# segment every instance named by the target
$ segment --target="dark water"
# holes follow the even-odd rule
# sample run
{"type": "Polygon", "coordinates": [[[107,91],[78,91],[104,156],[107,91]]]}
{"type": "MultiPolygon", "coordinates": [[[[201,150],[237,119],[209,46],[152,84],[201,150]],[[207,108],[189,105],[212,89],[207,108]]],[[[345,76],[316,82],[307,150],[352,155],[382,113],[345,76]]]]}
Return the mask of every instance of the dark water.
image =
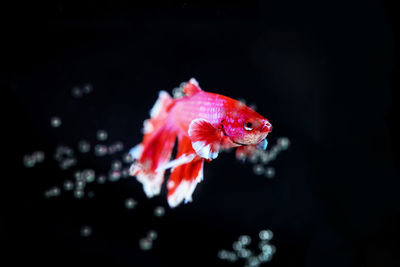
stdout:
{"type": "Polygon", "coordinates": [[[8,249],[3,253],[14,262],[42,266],[78,265],[139,266],[244,266],[243,258],[232,264],[217,257],[221,249],[232,250],[232,243],[242,235],[249,235],[253,241],[248,247],[257,254],[258,232],[271,228],[276,252],[271,261],[260,266],[399,266],[400,181],[395,159],[398,133],[392,128],[400,119],[394,115],[398,109],[398,69],[395,65],[395,13],[389,2],[369,1],[299,1],[185,2],[117,3],[101,4],[93,1],[77,4],[61,1],[49,5],[16,3],[5,8],[3,39],[5,44],[2,76],[3,92],[3,141],[6,145],[2,179],[2,239],[8,249]],[[121,160],[123,154],[140,141],[142,124],[160,89],[169,91],[194,76],[203,89],[236,98],[242,98],[257,105],[257,111],[268,118],[275,128],[269,138],[270,144],[276,143],[279,137],[288,137],[292,145],[272,162],[276,175],[272,180],[254,174],[252,162],[243,164],[236,160],[233,153],[223,154],[205,167],[205,179],[195,190],[192,203],[171,210],[167,207],[165,187],[159,197],[147,200],[138,181],[131,177],[101,184],[96,182],[86,185],[83,199],[74,197],[74,193],[63,189],[64,180],[73,180],[74,170],[93,169],[98,175],[107,173],[113,160],[121,160]],[[71,147],[78,162],[68,170],[61,170],[52,156],[59,144],[71,147]],[[95,144],[111,145],[122,141],[124,149],[111,155],[99,157],[92,155],[95,144]],[[46,159],[32,168],[24,167],[23,156],[43,150],[46,159]],[[152,229],[159,235],[149,251],[142,251],[139,242],[152,229]],[[77,98],[70,93],[74,86],[82,88],[89,83],[94,90],[77,98]],[[77,150],[80,140],[90,141],[91,151],[83,154],[77,150]],[[62,194],[47,199],[43,192],[58,185],[62,194]],[[107,130],[108,138],[104,142],[96,139],[97,129],[107,130]],[[156,217],[153,213],[158,205],[167,208],[164,216],[156,217]],[[50,119],[57,115],[63,123],[57,128],[51,127],[50,119]],[[134,209],[127,209],[125,203],[130,197],[139,203],[134,209]]]}

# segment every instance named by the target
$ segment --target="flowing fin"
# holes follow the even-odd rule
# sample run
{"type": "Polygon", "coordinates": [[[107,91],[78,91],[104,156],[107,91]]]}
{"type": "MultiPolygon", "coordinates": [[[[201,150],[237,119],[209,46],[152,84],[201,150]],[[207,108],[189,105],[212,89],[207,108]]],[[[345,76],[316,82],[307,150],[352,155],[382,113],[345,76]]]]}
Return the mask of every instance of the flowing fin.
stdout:
{"type": "Polygon", "coordinates": [[[219,129],[215,128],[210,122],[204,119],[195,119],[190,123],[188,132],[193,148],[200,157],[207,159],[215,159],[218,155],[219,150],[221,146],[221,142],[223,137],[223,132],[219,129]]]}
{"type": "Polygon", "coordinates": [[[188,157],[192,159],[189,163],[180,164],[172,169],[170,177],[167,183],[168,193],[168,202],[170,207],[175,207],[183,201],[186,203],[192,201],[192,194],[195,189],[196,185],[203,179],[203,164],[204,160],[196,155],[191,145],[191,140],[187,137],[182,135],[178,137],[178,147],[177,158],[179,159],[188,157]]]}
{"type": "Polygon", "coordinates": [[[131,165],[130,172],[131,175],[136,176],[137,180],[143,184],[144,191],[149,198],[160,193],[161,186],[163,182],[165,169],[158,170],[158,167],[168,162],[170,159],[173,147],[176,139],[177,131],[173,126],[174,125],[168,122],[168,109],[173,104],[173,100],[165,91],[160,91],[158,100],[157,100],[151,111],[151,118],[145,121],[144,137],[142,143],[131,149],[130,153],[136,161],[131,165]]]}
{"type": "Polygon", "coordinates": [[[183,89],[184,94],[188,96],[191,96],[199,92],[203,90],[200,88],[198,83],[196,79],[192,78],[186,84],[183,89]]]}

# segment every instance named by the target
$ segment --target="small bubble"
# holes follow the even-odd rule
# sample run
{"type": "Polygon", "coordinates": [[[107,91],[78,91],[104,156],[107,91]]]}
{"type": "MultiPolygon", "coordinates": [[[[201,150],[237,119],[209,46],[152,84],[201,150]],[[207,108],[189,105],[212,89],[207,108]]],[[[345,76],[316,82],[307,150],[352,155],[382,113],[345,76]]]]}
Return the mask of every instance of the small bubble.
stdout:
{"type": "Polygon", "coordinates": [[[139,245],[140,249],[145,250],[150,250],[152,247],[152,240],[148,238],[143,238],[139,240],[139,245]]]}
{"type": "Polygon", "coordinates": [[[69,180],[65,180],[64,183],[64,190],[69,191],[71,191],[72,190],[74,186],[73,182],[69,180]]]}
{"type": "Polygon", "coordinates": [[[81,236],[83,237],[87,237],[91,235],[92,233],[92,228],[89,226],[82,226],[80,232],[81,236]]]}
{"type": "Polygon", "coordinates": [[[80,142],[79,140],[78,146],[78,150],[82,153],[86,153],[90,151],[90,144],[89,142],[85,140],[81,140],[80,142]]]}
{"type": "Polygon", "coordinates": [[[63,159],[59,164],[59,167],[64,170],[68,169],[73,166],[76,165],[76,161],[77,162],[75,158],[65,158],[67,159],[63,159]]]}
{"type": "Polygon", "coordinates": [[[161,206],[157,206],[154,210],[154,215],[157,217],[161,217],[165,215],[165,208],[161,206]]]}
{"type": "Polygon", "coordinates": [[[260,175],[264,173],[264,167],[262,165],[258,164],[256,164],[255,166],[254,164],[253,170],[256,175],[260,175]]]}
{"type": "Polygon", "coordinates": [[[97,138],[99,141],[103,141],[107,140],[108,136],[107,132],[104,130],[98,130],[96,134],[97,138]]]}
{"type": "Polygon", "coordinates": [[[156,238],[157,240],[158,235],[156,231],[154,230],[150,230],[147,235],[148,238],[154,241],[156,238]]]}
{"type": "Polygon", "coordinates": [[[105,183],[107,179],[105,175],[100,175],[99,177],[98,175],[97,182],[100,184],[104,184],[105,183]]]}
{"type": "Polygon", "coordinates": [[[219,251],[218,252],[218,257],[219,259],[224,260],[228,258],[228,256],[229,252],[225,250],[221,250],[219,251]]]}
{"type": "Polygon", "coordinates": [[[43,162],[45,158],[45,156],[44,152],[40,151],[36,151],[34,152],[33,152],[32,156],[37,163],[43,162]]]}
{"type": "Polygon", "coordinates": [[[226,259],[230,262],[236,262],[238,260],[238,256],[234,253],[231,252],[230,254],[229,252],[226,259]]]}
{"type": "Polygon", "coordinates": [[[282,137],[278,139],[278,145],[284,150],[288,149],[290,145],[290,141],[289,138],[285,137],[282,137]]]}
{"type": "Polygon", "coordinates": [[[75,86],[73,88],[72,86],[71,92],[72,96],[76,98],[78,98],[82,97],[82,91],[79,87],[75,86]]]}
{"type": "Polygon", "coordinates": [[[252,255],[252,252],[248,249],[243,249],[239,251],[238,252],[238,256],[241,258],[247,258],[252,255]]]}
{"type": "Polygon", "coordinates": [[[82,177],[85,181],[89,183],[94,181],[95,179],[95,171],[91,169],[86,169],[82,171],[82,177]]]}
{"type": "Polygon", "coordinates": [[[251,242],[251,240],[250,236],[246,235],[241,235],[243,236],[240,236],[238,240],[242,245],[242,246],[246,246],[250,244],[251,242]]]}
{"type": "Polygon", "coordinates": [[[80,199],[84,197],[84,191],[80,189],[76,189],[74,192],[74,197],[80,199]]]}
{"type": "Polygon", "coordinates": [[[260,265],[260,261],[259,261],[258,257],[254,256],[252,256],[247,259],[247,263],[248,265],[253,267],[258,266],[260,265]]]}
{"type": "Polygon", "coordinates": [[[36,163],[35,158],[33,156],[29,155],[24,155],[23,159],[23,163],[25,167],[30,168],[34,167],[36,163]]]}
{"type": "Polygon", "coordinates": [[[133,159],[131,155],[132,154],[126,153],[123,155],[123,162],[128,164],[133,162],[133,159]]]}
{"type": "Polygon", "coordinates": [[[262,240],[271,240],[273,237],[273,232],[270,230],[262,230],[261,232],[260,230],[259,237],[262,240]]]}
{"type": "Polygon", "coordinates": [[[94,196],[95,195],[93,191],[89,191],[87,194],[87,195],[89,198],[93,198],[94,196]]]}
{"type": "Polygon", "coordinates": [[[243,248],[242,244],[238,241],[234,242],[232,246],[235,251],[240,251],[242,248],[243,250],[243,248]]]}
{"type": "Polygon", "coordinates": [[[53,197],[59,196],[61,192],[60,188],[55,186],[53,187],[48,190],[44,192],[44,196],[48,198],[53,197]]]}
{"type": "Polygon", "coordinates": [[[103,156],[107,154],[107,146],[99,144],[98,144],[94,147],[95,155],[98,156],[103,156]]]}
{"type": "Polygon", "coordinates": [[[257,245],[259,245],[259,249],[265,253],[272,254],[272,245],[270,244],[266,241],[262,241],[257,245]]]}
{"type": "Polygon", "coordinates": [[[109,181],[113,182],[118,181],[121,177],[121,172],[118,170],[113,170],[115,171],[110,171],[109,176],[109,181]]]}
{"type": "Polygon", "coordinates": [[[55,128],[60,127],[62,123],[60,118],[58,117],[52,117],[50,121],[51,126],[55,128]]]}
{"type": "Polygon", "coordinates": [[[125,200],[125,207],[128,209],[132,209],[136,207],[137,203],[137,201],[132,198],[129,198],[125,200]]]}
{"type": "Polygon", "coordinates": [[[92,92],[93,91],[93,87],[92,85],[87,83],[87,84],[84,85],[82,89],[83,93],[88,94],[92,92]]]}
{"type": "Polygon", "coordinates": [[[124,168],[121,173],[121,175],[124,179],[125,178],[129,177],[130,173],[129,168],[124,168]]]}
{"type": "Polygon", "coordinates": [[[258,256],[259,261],[262,262],[267,262],[271,260],[272,256],[272,254],[271,253],[261,252],[258,256]]]}
{"type": "Polygon", "coordinates": [[[75,184],[75,188],[78,190],[82,190],[84,189],[86,185],[86,181],[84,180],[77,180],[75,184]]]}
{"type": "Polygon", "coordinates": [[[122,142],[116,142],[114,145],[117,152],[119,152],[123,150],[124,146],[122,142]]]}
{"type": "Polygon", "coordinates": [[[252,153],[249,157],[249,161],[252,163],[257,163],[258,159],[258,157],[257,153],[252,153]]]}
{"type": "Polygon", "coordinates": [[[112,161],[111,165],[111,169],[114,170],[120,170],[122,166],[122,165],[121,161],[117,160],[113,160],[115,161],[112,161]]]}
{"type": "Polygon", "coordinates": [[[275,169],[272,167],[267,167],[265,170],[265,176],[270,179],[274,177],[275,175],[275,169]]]}

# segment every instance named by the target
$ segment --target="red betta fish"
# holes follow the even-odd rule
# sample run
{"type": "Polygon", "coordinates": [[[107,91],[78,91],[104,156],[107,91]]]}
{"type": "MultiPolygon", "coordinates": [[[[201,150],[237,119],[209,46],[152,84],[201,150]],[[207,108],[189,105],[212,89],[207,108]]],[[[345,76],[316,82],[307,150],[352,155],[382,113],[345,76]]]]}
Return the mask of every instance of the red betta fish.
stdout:
{"type": "Polygon", "coordinates": [[[184,199],[186,203],[192,201],[192,194],[196,186],[203,178],[203,166],[205,160],[209,162],[217,157],[220,150],[236,147],[245,151],[249,146],[260,146],[265,149],[267,144],[266,135],[272,130],[272,126],[267,119],[242,103],[229,97],[204,91],[200,88],[197,81],[192,78],[183,88],[184,97],[173,99],[166,91],[160,91],[158,99],[150,112],[150,119],[144,121],[143,131],[144,135],[142,143],[131,149],[130,153],[135,160],[130,169],[130,174],[137,177],[138,181],[142,183],[145,194],[149,197],[159,194],[164,178],[165,169],[171,168],[171,173],[167,183],[168,193],[167,199],[170,207],[177,207],[184,199]],[[176,137],[178,142],[176,159],[170,160],[176,137]]]}

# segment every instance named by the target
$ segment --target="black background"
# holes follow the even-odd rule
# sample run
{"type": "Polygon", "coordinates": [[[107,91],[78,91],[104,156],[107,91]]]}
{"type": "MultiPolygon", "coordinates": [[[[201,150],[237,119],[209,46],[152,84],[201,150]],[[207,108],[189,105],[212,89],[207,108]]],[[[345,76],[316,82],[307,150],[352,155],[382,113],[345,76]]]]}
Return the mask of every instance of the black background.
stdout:
{"type": "MultiPolygon", "coordinates": [[[[268,266],[400,266],[400,193],[396,123],[398,125],[398,71],[396,47],[398,41],[397,12],[389,1],[310,1],[222,1],[114,2],[106,4],[90,1],[74,4],[64,0],[49,4],[15,2],[2,8],[2,98],[4,157],[1,182],[2,208],[2,239],[8,249],[2,251],[4,263],[11,258],[13,267],[20,263],[43,266],[77,265],[140,266],[241,266],[243,261],[233,264],[217,259],[218,249],[229,249],[239,235],[248,234],[256,241],[258,230],[272,229],[277,252],[268,266]],[[166,193],[149,201],[144,195],[140,184],[133,178],[90,187],[96,193],[93,199],[76,200],[66,192],[57,198],[43,199],[43,191],[72,176],[72,171],[60,171],[51,157],[56,144],[65,144],[75,148],[78,140],[87,139],[94,143],[97,129],[107,129],[110,141],[123,141],[126,150],[140,142],[142,123],[161,89],[168,91],[194,76],[203,89],[236,98],[242,98],[257,105],[259,113],[269,118],[275,129],[268,139],[273,144],[282,135],[291,139],[291,149],[281,153],[272,165],[276,168],[276,178],[271,180],[253,174],[252,164],[237,162],[233,153],[220,155],[217,160],[205,166],[205,179],[195,190],[193,203],[168,211],[163,219],[152,216],[154,206],[166,204],[166,193]],[[42,149],[46,154],[45,162],[32,169],[23,168],[22,155],[42,149]],[[152,250],[146,252],[139,250],[138,241],[152,228],[160,234],[152,250]],[[94,85],[93,93],[80,99],[71,97],[71,88],[86,83],[94,85]],[[136,210],[126,210],[123,203],[128,196],[140,201],[136,210]],[[89,238],[80,237],[81,225],[90,225],[94,232],[89,238]],[[50,128],[49,119],[56,115],[62,118],[62,127],[50,128]]],[[[113,157],[99,158],[89,155],[79,155],[77,169],[91,167],[98,173],[106,172],[113,157]]]]}

